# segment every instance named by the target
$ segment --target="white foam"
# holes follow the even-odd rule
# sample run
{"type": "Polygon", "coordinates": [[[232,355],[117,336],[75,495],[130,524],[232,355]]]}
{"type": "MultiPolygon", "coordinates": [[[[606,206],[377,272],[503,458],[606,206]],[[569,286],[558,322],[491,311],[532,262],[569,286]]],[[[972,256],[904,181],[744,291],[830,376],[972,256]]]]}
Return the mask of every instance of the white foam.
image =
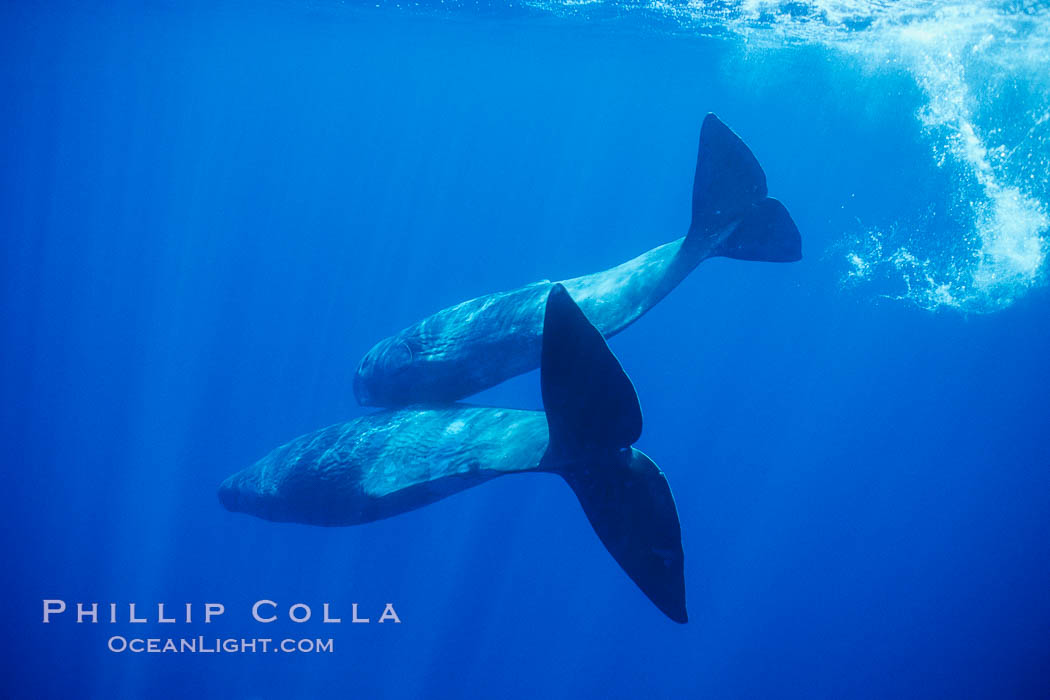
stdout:
{"type": "MultiPolygon", "coordinates": [[[[860,59],[869,70],[906,70],[925,96],[925,104],[916,116],[918,125],[930,141],[932,158],[950,176],[959,210],[938,218],[965,222],[946,236],[924,212],[907,221],[880,223],[876,229],[853,235],[844,253],[847,282],[878,283],[881,295],[905,300],[931,310],[946,307],[972,312],[988,312],[1003,308],[1045,281],[1048,255],[1048,167],[1050,159],[1050,3],[1018,2],[919,0],[739,0],[735,2],[652,0],[642,5],[613,2],[589,3],[621,14],[643,12],[670,20],[679,30],[726,33],[746,40],[750,50],[774,50],[786,44],[818,44],[860,59]],[[1025,83],[1028,99],[1020,106],[1002,107],[1003,93],[1025,83]],[[884,291],[895,280],[901,292],[884,291]]],[[[533,7],[579,14],[580,4],[555,0],[525,0],[533,7]]]]}

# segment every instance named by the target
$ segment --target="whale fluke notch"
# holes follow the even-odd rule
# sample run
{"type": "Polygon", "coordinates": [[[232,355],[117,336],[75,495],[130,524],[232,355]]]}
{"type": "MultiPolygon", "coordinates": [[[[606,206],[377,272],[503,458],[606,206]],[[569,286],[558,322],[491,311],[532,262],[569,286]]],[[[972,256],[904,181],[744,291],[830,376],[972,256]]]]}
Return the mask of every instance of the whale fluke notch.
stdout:
{"type": "Polygon", "coordinates": [[[673,497],[662,471],[643,453],[630,447],[641,435],[642,417],[634,387],[598,330],[590,322],[559,283],[549,293],[544,317],[541,386],[548,423],[549,447],[540,468],[560,474],[572,488],[596,534],[619,565],[654,604],[675,622],[687,623],[680,523],[673,497]]]}
{"type": "Polygon", "coordinates": [[[706,241],[712,237],[725,236],[715,247],[712,254],[741,260],[779,262],[793,262],[801,259],[801,239],[799,231],[785,208],[778,200],[768,197],[765,174],[752,152],[742,140],[713,114],[708,114],[702,124],[694,182],[692,220],[686,241],[706,241]]]}

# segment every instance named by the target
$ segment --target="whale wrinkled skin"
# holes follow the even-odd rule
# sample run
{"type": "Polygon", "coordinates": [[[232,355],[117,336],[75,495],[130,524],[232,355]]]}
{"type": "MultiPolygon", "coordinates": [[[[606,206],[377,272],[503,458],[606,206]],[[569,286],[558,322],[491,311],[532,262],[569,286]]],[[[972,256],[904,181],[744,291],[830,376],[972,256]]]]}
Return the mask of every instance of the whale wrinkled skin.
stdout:
{"type": "MultiPolygon", "coordinates": [[[[419,402],[454,402],[538,367],[542,340],[542,324],[545,301],[554,283],[541,281],[515,290],[487,295],[444,309],[376,345],[364,357],[355,376],[355,396],[362,405],[401,406],[419,402]]],[[[638,319],[683,280],[710,253],[688,247],[684,236],[609,270],[560,282],[604,337],[611,337],[638,319]]]]}
{"type": "Polygon", "coordinates": [[[549,440],[544,412],[459,405],[432,408],[418,407],[375,413],[302,436],[276,449],[250,467],[227,478],[219,488],[220,501],[230,510],[248,513],[269,520],[329,526],[362,524],[416,509],[504,474],[538,470],[549,440]]]}
{"type": "Polygon", "coordinates": [[[708,115],[702,127],[694,186],[692,222],[687,236],[657,247],[609,270],[552,283],[545,280],[514,290],[482,296],[445,309],[374,345],[361,360],[354,377],[354,394],[361,405],[387,407],[459,400],[539,366],[545,301],[554,283],[561,284],[606,339],[626,328],[659,302],[703,261],[716,256],[777,262],[797,261],[802,256],[799,233],[783,205],[767,196],[764,172],[746,145],[713,115],[708,115]]]}

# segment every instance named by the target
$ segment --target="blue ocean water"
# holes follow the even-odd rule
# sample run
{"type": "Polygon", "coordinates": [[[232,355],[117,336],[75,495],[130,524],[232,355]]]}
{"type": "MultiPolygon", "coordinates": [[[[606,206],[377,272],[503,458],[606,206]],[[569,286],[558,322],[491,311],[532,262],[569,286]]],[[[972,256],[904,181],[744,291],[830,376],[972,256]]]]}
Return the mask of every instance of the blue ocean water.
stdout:
{"type": "MultiPolygon", "coordinates": [[[[1050,435],[1047,410],[1050,346],[1046,269],[1050,91],[1045,73],[1050,15],[1030,3],[609,3],[417,4],[265,1],[256,3],[5,3],[0,9],[0,334],[4,487],[3,696],[23,698],[811,697],[1047,697],[1050,693],[1050,435]],[[479,294],[601,270],[685,233],[700,121],[713,110],[748,143],[802,232],[804,261],[790,265],[708,260],[655,309],[610,343],[637,387],[646,423],[639,446],[668,474],[682,523],[690,624],[674,625],[649,603],[602,548],[570,490],[553,475],[508,476],[412,513],[350,529],[276,524],[224,511],[214,493],[220,481],[295,436],[363,414],[350,389],[357,360],[376,341],[441,308],[479,294]],[[332,654],[133,654],[108,651],[111,636],[333,637],[332,654]],[[42,600],[196,607],[192,624],[41,622],[42,600]],[[280,602],[281,621],[253,623],[249,609],[259,598],[280,602]],[[313,607],[315,620],[295,625],[283,616],[298,601],[313,607]],[[227,613],[207,626],[201,621],[204,602],[224,603],[227,613]],[[402,624],[375,624],[385,602],[394,602],[402,624]],[[326,601],[345,623],[327,626],[315,619],[326,601]],[[355,601],[372,624],[348,623],[355,601]]],[[[535,372],[483,393],[476,402],[539,409],[535,372]]]]}

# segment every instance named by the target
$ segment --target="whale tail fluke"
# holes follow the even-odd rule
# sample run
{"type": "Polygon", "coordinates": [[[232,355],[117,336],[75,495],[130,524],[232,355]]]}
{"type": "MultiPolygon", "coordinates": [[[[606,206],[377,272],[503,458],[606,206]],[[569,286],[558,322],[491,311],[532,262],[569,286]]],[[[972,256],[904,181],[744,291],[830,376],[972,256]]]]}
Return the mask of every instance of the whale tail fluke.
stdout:
{"type": "Polygon", "coordinates": [[[702,125],[694,183],[692,220],[686,242],[714,245],[712,255],[752,261],[790,262],[801,260],[801,241],[799,232],[786,209],[778,200],[768,197],[765,175],[756,158],[744,142],[713,114],[708,114],[702,125]]]}
{"type": "Polygon", "coordinates": [[[641,435],[642,417],[634,387],[617,359],[609,349],[601,333],[594,327],[561,284],[555,284],[549,293],[545,310],[541,359],[541,391],[548,422],[551,448],[560,453],[575,455],[598,449],[617,449],[630,447],[641,435]]]}
{"type": "Polygon", "coordinates": [[[641,435],[641,413],[634,387],[600,333],[587,319],[562,285],[556,283],[549,294],[545,313],[541,367],[541,389],[549,427],[549,448],[540,468],[560,474],[573,490],[597,535],[617,562],[650,600],[674,622],[687,622],[680,524],[674,500],[664,474],[645,454],[630,447],[641,435]]]}

